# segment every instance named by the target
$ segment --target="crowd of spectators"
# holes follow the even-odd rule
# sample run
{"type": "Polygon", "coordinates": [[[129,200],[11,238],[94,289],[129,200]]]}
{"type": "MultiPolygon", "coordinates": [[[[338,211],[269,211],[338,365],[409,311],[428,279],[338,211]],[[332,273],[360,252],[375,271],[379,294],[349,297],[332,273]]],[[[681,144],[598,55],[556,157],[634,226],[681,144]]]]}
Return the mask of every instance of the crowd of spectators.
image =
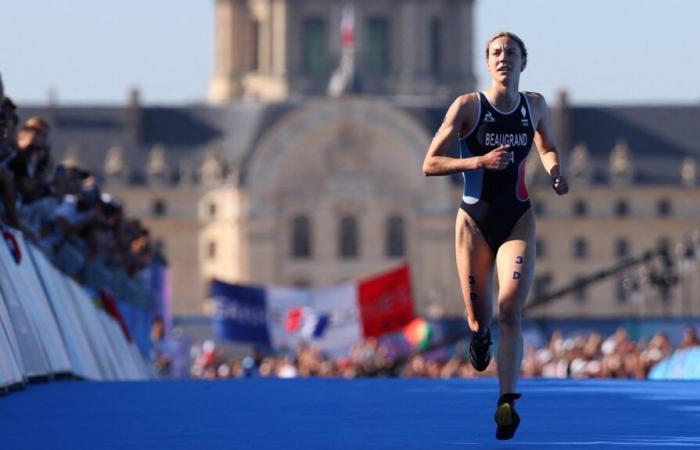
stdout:
{"type": "MultiPolygon", "coordinates": [[[[496,375],[497,370],[495,357],[485,372],[476,372],[466,357],[467,342],[463,341],[456,345],[451,357],[437,357],[428,353],[416,353],[406,358],[397,359],[388,357],[389,352],[373,338],[355,345],[347,357],[331,358],[312,346],[302,346],[296,352],[273,356],[254,353],[243,358],[226,359],[212,340],[193,348],[191,374],[192,378],[213,379],[248,377],[276,377],[283,378],[306,377],[337,377],[348,378],[384,376],[443,378],[469,378],[496,375]]],[[[584,334],[566,337],[559,331],[554,332],[546,345],[541,348],[526,346],[520,375],[526,377],[571,378],[612,378],[645,379],[654,365],[673,353],[674,349],[667,335],[661,332],[656,333],[651,339],[631,340],[625,328],[620,328],[607,338],[598,333],[584,334]]],[[[679,350],[700,345],[700,340],[694,328],[688,327],[685,331],[681,342],[675,350],[679,350]]]]}
{"type": "Polygon", "coordinates": [[[118,200],[101,191],[97,176],[86,169],[56,162],[51,149],[51,125],[41,117],[35,116],[20,122],[18,108],[12,100],[6,96],[0,78],[0,194],[0,224],[20,230],[24,236],[47,253],[59,266],[80,261],[80,267],[68,271],[79,277],[81,269],[96,261],[111,267],[118,267],[131,276],[147,266],[155,255],[149,232],[138,219],[125,217],[124,209],[118,200]]]}
{"type": "MultiPolygon", "coordinates": [[[[539,376],[561,378],[571,377],[576,378],[624,378],[645,379],[655,365],[672,354],[674,349],[666,333],[658,332],[650,339],[631,340],[625,328],[619,328],[615,333],[606,338],[597,333],[566,338],[559,332],[553,334],[547,346],[540,349],[528,349],[523,362],[522,370],[524,375],[535,377],[539,376]]],[[[683,338],[676,350],[680,350],[694,346],[700,346],[700,341],[694,328],[689,327],[685,330],[683,338]]]]}
{"type": "Polygon", "coordinates": [[[335,377],[354,378],[368,376],[391,375],[393,360],[389,358],[386,348],[382,347],[376,339],[369,339],[354,345],[348,356],[341,358],[332,358],[313,346],[302,345],[296,351],[278,355],[266,355],[257,351],[241,359],[227,359],[212,341],[205,341],[201,347],[196,346],[192,348],[192,358],[193,362],[190,373],[193,378],[215,379],[220,378],[250,377],[252,376],[290,378],[301,377],[335,377]]]}

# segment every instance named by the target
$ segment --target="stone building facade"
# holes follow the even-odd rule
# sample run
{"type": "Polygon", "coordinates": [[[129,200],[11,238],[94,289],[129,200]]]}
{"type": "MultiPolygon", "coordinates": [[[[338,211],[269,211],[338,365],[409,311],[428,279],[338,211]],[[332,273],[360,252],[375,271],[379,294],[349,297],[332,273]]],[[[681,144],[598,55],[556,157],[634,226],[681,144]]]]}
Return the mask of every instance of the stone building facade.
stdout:
{"type": "MultiPolygon", "coordinates": [[[[55,105],[22,108],[24,115],[41,114],[52,122],[55,159],[75,163],[98,173],[106,190],[126,203],[128,213],[140,217],[163,244],[171,266],[175,313],[185,315],[208,313],[207,286],[210,279],[259,284],[324,286],[350,279],[363,278],[408,262],[411,266],[417,310],[428,316],[464,314],[454,260],[454,220],[460,197],[461,177],[424,177],[420,168],[427,146],[454,94],[479,88],[473,74],[473,0],[354,0],[354,30],[357,86],[337,98],[325,94],[341,55],[340,23],[345,0],[216,0],[216,63],[210,84],[210,104],[163,107],[141,105],[136,91],[124,107],[78,107],[55,105]]],[[[700,121],[699,106],[571,106],[564,96],[550,100],[552,120],[572,186],[571,194],[558,198],[548,185],[534,151],[528,167],[529,189],[538,218],[538,263],[533,298],[615,264],[620,258],[635,257],[665,241],[675,255],[684,255],[699,242],[700,210],[697,165],[700,147],[692,132],[700,121]]],[[[663,299],[645,280],[651,267],[641,264],[529,311],[535,317],[598,317],[627,315],[700,314],[699,267],[692,258],[674,258],[679,281],[663,299]]]]}

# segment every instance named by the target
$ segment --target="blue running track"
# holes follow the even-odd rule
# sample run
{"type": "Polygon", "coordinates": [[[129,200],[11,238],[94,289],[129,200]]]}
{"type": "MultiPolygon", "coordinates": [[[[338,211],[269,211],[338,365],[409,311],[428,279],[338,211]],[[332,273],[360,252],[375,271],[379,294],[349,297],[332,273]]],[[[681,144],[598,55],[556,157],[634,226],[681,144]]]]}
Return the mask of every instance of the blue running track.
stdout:
{"type": "Polygon", "coordinates": [[[387,379],[336,380],[330,379],[239,379],[227,381],[161,381],[136,383],[62,382],[33,385],[25,390],[0,398],[0,448],[4,450],[159,449],[175,450],[242,449],[478,449],[499,448],[557,449],[594,448],[700,448],[700,382],[624,381],[520,380],[520,390],[524,395],[516,406],[523,420],[514,441],[496,441],[493,417],[497,395],[497,382],[493,379],[461,380],[387,379]]]}

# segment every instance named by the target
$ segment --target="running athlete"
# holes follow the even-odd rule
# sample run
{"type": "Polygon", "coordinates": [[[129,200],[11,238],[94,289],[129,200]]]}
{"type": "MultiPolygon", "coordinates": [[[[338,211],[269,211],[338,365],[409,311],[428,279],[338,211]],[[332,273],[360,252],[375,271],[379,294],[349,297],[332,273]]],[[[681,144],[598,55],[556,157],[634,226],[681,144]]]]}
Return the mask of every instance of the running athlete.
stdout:
{"type": "Polygon", "coordinates": [[[498,312],[500,335],[497,359],[500,392],[495,417],[498,439],[511,439],[521,420],[513,405],[521,395],[515,392],[523,352],[521,314],[534,274],[535,260],[535,221],[524,180],[525,165],[533,140],[555,192],[560,195],[568,193],[568,185],[560,167],[544,98],[538,93],[519,91],[519,78],[527,63],[527,52],[523,41],[513,33],[503,32],[491,37],[486,46],[486,61],[492,80],[488,90],[461,95],[451,105],[426,154],[423,169],[426,176],[445,175],[462,172],[464,179],[464,190],[456,221],[456,260],[469,326],[472,333],[469,349],[470,361],[476,370],[485,371],[491,360],[491,339],[489,326],[493,318],[492,285],[495,265],[499,283],[498,312]],[[446,157],[449,143],[459,138],[461,158],[446,157]]]}

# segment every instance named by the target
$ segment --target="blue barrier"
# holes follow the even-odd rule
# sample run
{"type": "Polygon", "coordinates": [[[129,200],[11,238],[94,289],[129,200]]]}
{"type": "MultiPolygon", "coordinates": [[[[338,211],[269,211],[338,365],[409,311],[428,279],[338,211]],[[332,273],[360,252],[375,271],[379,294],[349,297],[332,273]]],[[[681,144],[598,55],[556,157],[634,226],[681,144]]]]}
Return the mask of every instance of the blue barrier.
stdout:
{"type": "Polygon", "coordinates": [[[676,351],[674,354],[658,363],[650,372],[648,378],[654,380],[667,380],[671,379],[678,380],[700,380],[700,347],[694,347],[676,351]]]}

